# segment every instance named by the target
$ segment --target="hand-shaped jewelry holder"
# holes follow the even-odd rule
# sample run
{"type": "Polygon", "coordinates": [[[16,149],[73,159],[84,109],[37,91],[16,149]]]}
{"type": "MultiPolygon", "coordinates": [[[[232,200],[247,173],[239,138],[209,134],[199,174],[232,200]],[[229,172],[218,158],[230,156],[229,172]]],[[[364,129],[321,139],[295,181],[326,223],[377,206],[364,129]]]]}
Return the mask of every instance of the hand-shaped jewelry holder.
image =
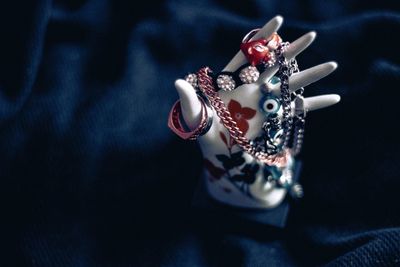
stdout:
{"type": "Polygon", "coordinates": [[[180,97],[171,110],[168,123],[169,127],[183,139],[198,140],[204,157],[206,188],[213,199],[232,206],[246,208],[272,209],[280,204],[287,194],[295,198],[300,198],[303,194],[302,187],[293,179],[296,156],[300,151],[303,140],[305,119],[307,112],[329,106],[336,103],[341,99],[338,95],[324,95],[306,98],[302,96],[304,87],[330,74],[338,65],[333,62],[325,63],[300,72],[294,58],[314,41],[316,35],[314,31],[306,34],[292,43],[284,42],[276,32],[282,24],[282,17],[277,16],[260,29],[253,30],[244,37],[239,51],[221,73],[214,72],[208,67],[201,68],[196,74],[188,74],[184,80],[180,79],[176,81],[175,85],[180,97]]]}

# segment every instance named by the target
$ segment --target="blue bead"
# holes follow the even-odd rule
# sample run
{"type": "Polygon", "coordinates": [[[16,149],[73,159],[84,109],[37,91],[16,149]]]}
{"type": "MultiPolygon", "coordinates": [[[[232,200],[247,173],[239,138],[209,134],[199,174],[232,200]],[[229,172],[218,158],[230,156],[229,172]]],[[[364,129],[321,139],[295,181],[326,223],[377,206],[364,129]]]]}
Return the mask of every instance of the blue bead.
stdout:
{"type": "Polygon", "coordinates": [[[277,76],[273,76],[269,81],[270,83],[274,85],[275,84],[276,84],[280,82],[280,80],[277,76]]]}
{"type": "Polygon", "coordinates": [[[279,110],[281,106],[280,102],[278,98],[271,94],[266,94],[260,99],[259,106],[260,109],[265,115],[270,116],[276,114],[279,110]]]}

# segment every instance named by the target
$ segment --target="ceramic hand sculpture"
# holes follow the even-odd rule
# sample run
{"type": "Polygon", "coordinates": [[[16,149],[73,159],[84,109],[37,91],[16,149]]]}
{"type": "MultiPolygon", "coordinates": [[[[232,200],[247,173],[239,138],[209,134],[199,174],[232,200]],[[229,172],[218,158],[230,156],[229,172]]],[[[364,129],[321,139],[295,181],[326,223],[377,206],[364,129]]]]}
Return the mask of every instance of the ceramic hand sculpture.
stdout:
{"type": "Polygon", "coordinates": [[[298,70],[295,57],[314,41],[316,33],[310,32],[291,43],[283,42],[280,36],[276,33],[283,21],[283,17],[277,16],[271,20],[261,29],[254,30],[244,37],[239,51],[227,65],[222,72],[214,73],[207,67],[201,69],[195,74],[190,74],[184,79],[179,79],[174,83],[180,99],[172,108],[169,119],[169,127],[183,139],[198,139],[204,158],[205,167],[204,176],[207,189],[212,198],[228,205],[245,208],[273,208],[280,204],[287,194],[293,197],[301,197],[303,193],[301,186],[293,180],[293,170],[296,163],[295,157],[299,151],[303,140],[305,117],[308,112],[332,105],[340,101],[340,96],[331,94],[304,98],[302,95],[304,87],[324,77],[334,71],[338,65],[334,62],[328,62],[302,71],[298,70]]]}

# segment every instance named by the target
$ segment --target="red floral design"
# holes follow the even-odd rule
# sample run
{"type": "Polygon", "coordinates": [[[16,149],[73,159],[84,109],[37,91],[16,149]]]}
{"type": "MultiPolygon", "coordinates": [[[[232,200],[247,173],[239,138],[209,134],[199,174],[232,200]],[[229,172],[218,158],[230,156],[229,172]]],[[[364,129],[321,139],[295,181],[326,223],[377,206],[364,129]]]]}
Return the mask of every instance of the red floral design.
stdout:
{"type": "Polygon", "coordinates": [[[252,119],[255,115],[257,111],[248,107],[242,107],[240,103],[234,100],[230,100],[228,104],[228,109],[234,121],[236,121],[238,128],[244,133],[242,134],[246,134],[249,128],[248,120],[252,119]]]}
{"type": "Polygon", "coordinates": [[[228,146],[228,142],[226,137],[224,133],[220,131],[219,133],[220,135],[221,140],[227,145],[225,146],[228,146]]]}

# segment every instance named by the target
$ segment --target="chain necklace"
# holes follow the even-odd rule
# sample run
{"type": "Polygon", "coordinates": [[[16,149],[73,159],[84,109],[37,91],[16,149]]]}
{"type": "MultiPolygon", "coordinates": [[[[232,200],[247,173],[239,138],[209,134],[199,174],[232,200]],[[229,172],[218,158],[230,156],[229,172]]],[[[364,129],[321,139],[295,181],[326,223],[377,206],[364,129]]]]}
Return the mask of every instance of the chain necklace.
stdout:
{"type": "Polygon", "coordinates": [[[289,77],[294,73],[300,72],[299,70],[296,59],[287,60],[284,55],[284,52],[290,43],[285,42],[281,44],[276,51],[277,60],[279,65],[278,76],[280,80],[281,84],[280,88],[281,92],[283,110],[282,117],[282,121],[284,132],[283,137],[284,143],[283,147],[287,147],[292,139],[291,150],[292,153],[295,157],[301,150],[303,142],[305,121],[305,111],[300,114],[295,114],[295,122],[293,122],[293,118],[291,115],[291,107],[292,97],[297,98],[302,101],[304,89],[302,88],[298,89],[295,93],[291,93],[289,87],[289,77]],[[292,126],[295,125],[292,138],[292,126]]]}

